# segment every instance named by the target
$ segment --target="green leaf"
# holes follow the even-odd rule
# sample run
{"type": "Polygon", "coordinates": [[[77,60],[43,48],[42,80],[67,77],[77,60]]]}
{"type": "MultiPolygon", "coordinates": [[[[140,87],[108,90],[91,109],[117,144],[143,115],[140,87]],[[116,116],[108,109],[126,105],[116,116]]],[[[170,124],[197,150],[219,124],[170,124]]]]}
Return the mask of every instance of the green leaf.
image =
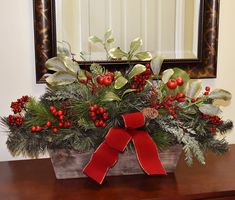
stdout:
{"type": "Polygon", "coordinates": [[[119,76],[115,81],[114,88],[116,89],[120,89],[125,86],[128,82],[128,80],[122,76],[119,76]]]}
{"type": "Polygon", "coordinates": [[[116,48],[113,48],[109,50],[109,54],[112,58],[116,59],[120,59],[124,57],[127,57],[127,53],[126,53],[120,49],[120,47],[116,48]]]}
{"type": "Polygon", "coordinates": [[[142,46],[143,42],[140,38],[136,38],[131,42],[130,47],[129,55],[130,54],[132,54],[142,46]]]}
{"type": "Polygon", "coordinates": [[[88,39],[89,42],[92,43],[102,43],[103,41],[99,38],[96,36],[90,36],[88,39]]]}
{"type": "Polygon", "coordinates": [[[73,75],[66,72],[60,71],[59,71],[52,74],[46,78],[46,82],[51,85],[53,86],[60,85],[65,85],[70,84],[76,81],[77,80],[76,76],[73,75]]]}
{"type": "Polygon", "coordinates": [[[57,49],[57,55],[63,56],[70,57],[72,56],[70,50],[64,47],[58,46],[57,49]]]}
{"type": "Polygon", "coordinates": [[[131,79],[135,76],[140,74],[146,71],[146,67],[144,65],[140,64],[136,64],[132,69],[128,75],[128,78],[131,79]]]}
{"type": "Polygon", "coordinates": [[[66,57],[62,56],[57,56],[59,57],[54,57],[47,60],[45,64],[45,65],[48,70],[57,71],[65,71],[67,70],[65,65],[64,62],[64,58],[66,57]]]}
{"type": "Polygon", "coordinates": [[[110,37],[112,34],[112,29],[108,29],[105,33],[104,36],[104,40],[107,41],[110,37]]]}
{"type": "Polygon", "coordinates": [[[166,84],[174,73],[174,70],[172,69],[168,69],[164,71],[163,70],[162,79],[163,83],[166,84]]]}
{"type": "Polygon", "coordinates": [[[232,97],[232,94],[229,92],[225,90],[221,89],[216,89],[214,90],[210,93],[208,97],[212,99],[216,99],[217,101],[217,99],[226,101],[230,101],[232,97]]]}
{"type": "Polygon", "coordinates": [[[111,38],[105,41],[109,44],[110,44],[114,42],[115,41],[114,38],[111,38]]]}
{"type": "Polygon", "coordinates": [[[121,76],[122,76],[122,73],[119,71],[115,71],[114,73],[115,79],[116,79],[121,76]]]}
{"type": "Polygon", "coordinates": [[[187,87],[186,88],[186,96],[189,98],[194,98],[198,96],[202,88],[201,81],[202,80],[190,80],[188,83],[187,87]]]}
{"type": "Polygon", "coordinates": [[[107,92],[103,98],[102,101],[121,101],[120,97],[118,97],[115,93],[111,92],[107,92]]]}
{"type": "Polygon", "coordinates": [[[154,57],[151,61],[150,65],[153,72],[156,76],[159,75],[163,61],[164,60],[162,56],[158,56],[154,57]]]}
{"type": "Polygon", "coordinates": [[[76,74],[79,72],[80,68],[78,64],[78,63],[67,57],[65,58],[64,59],[64,63],[67,68],[72,72],[76,74]]]}
{"type": "Polygon", "coordinates": [[[128,93],[130,93],[138,90],[136,89],[127,89],[127,91],[126,89],[122,95],[122,99],[124,96],[125,95],[128,93]]]}
{"type": "Polygon", "coordinates": [[[140,52],[136,54],[135,53],[135,58],[136,56],[139,60],[146,61],[153,59],[152,58],[152,56],[150,52],[146,51],[144,52],[140,52]]]}
{"type": "Polygon", "coordinates": [[[214,115],[218,115],[221,111],[219,107],[211,105],[212,104],[206,104],[204,105],[199,107],[199,110],[204,114],[214,116],[214,115]]]}

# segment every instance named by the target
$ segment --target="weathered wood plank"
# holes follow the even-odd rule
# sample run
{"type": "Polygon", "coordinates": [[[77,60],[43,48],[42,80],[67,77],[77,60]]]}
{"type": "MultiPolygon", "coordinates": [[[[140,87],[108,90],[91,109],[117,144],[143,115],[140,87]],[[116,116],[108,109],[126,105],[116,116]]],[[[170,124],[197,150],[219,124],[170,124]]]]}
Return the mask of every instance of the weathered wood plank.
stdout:
{"type": "MultiPolygon", "coordinates": [[[[86,165],[89,161],[92,155],[92,152],[82,153],[73,150],[59,149],[57,150],[49,150],[49,152],[55,173],[57,179],[61,179],[76,178],[86,177],[82,170],[86,165]]],[[[107,176],[127,175],[142,174],[145,172],[141,168],[138,162],[136,157],[135,152],[126,151],[122,154],[119,154],[119,159],[115,166],[109,170],[107,176]]],[[[180,145],[176,145],[164,151],[159,153],[161,161],[164,167],[168,173],[175,171],[180,155],[182,151],[182,147],[180,145]]]]}

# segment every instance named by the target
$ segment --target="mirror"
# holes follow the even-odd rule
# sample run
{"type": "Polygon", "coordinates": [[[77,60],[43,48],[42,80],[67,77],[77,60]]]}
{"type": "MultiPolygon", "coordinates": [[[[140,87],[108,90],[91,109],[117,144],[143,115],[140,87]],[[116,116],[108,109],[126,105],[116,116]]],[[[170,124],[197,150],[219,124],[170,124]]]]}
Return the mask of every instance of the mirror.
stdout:
{"type": "Polygon", "coordinates": [[[119,1],[105,0],[56,0],[56,35],[58,41],[67,41],[71,46],[71,50],[75,55],[75,60],[80,60],[85,59],[91,61],[106,60],[107,56],[102,44],[94,44],[88,41],[89,36],[96,35],[102,40],[106,31],[111,28],[113,34],[111,38],[116,39],[106,48],[119,47],[124,51],[128,52],[131,41],[139,36],[143,41],[141,51],[148,51],[153,55],[161,55],[166,59],[197,59],[199,15],[200,0],[123,0],[119,1]],[[81,51],[84,56],[79,56],[81,51]]]}
{"type": "Polygon", "coordinates": [[[44,65],[47,59],[57,55],[57,40],[64,40],[68,42],[72,45],[72,51],[79,55],[79,51],[87,51],[90,55],[88,60],[84,61],[78,61],[81,66],[88,66],[93,62],[99,58],[99,63],[109,68],[120,67],[124,67],[131,63],[140,63],[140,61],[101,61],[104,57],[102,50],[98,45],[89,44],[87,40],[90,34],[100,36],[109,28],[113,28],[113,34],[116,39],[115,47],[120,47],[127,49],[130,41],[136,37],[141,37],[144,43],[142,49],[150,51],[154,54],[162,54],[165,58],[162,68],[162,71],[170,67],[179,67],[189,72],[192,78],[216,78],[218,35],[219,5],[219,0],[125,0],[119,1],[101,0],[97,1],[93,0],[73,0],[69,1],[63,0],[33,0],[34,12],[35,47],[36,73],[38,83],[43,82],[42,77],[46,72],[44,65]],[[104,10],[100,10],[99,4],[105,6],[104,10]],[[63,14],[68,11],[68,15],[63,14]],[[70,22],[74,21],[75,25],[70,22]],[[69,31],[65,28],[69,27],[69,31]],[[115,9],[119,6],[120,9],[115,9]],[[95,13],[93,11],[100,11],[95,13]],[[164,30],[163,32],[158,30],[164,30]]]}

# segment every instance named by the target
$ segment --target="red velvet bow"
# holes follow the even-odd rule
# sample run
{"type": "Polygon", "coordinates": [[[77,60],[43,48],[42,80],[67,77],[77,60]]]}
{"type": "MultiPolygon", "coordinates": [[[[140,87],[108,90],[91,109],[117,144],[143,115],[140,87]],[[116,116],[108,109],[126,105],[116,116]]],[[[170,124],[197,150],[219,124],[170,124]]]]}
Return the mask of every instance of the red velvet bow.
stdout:
{"type": "Polygon", "coordinates": [[[132,140],[134,145],[138,161],[143,170],[149,175],[158,174],[166,174],[166,172],[162,165],[160,160],[158,154],[157,146],[149,135],[146,131],[138,130],[134,129],[144,126],[145,122],[144,115],[140,112],[127,114],[122,115],[125,125],[125,129],[116,127],[112,127],[109,131],[103,143],[97,148],[92,157],[90,161],[86,166],[83,171],[86,175],[90,177],[101,185],[109,169],[114,166],[118,159],[118,154],[124,151],[128,143],[132,140]]]}

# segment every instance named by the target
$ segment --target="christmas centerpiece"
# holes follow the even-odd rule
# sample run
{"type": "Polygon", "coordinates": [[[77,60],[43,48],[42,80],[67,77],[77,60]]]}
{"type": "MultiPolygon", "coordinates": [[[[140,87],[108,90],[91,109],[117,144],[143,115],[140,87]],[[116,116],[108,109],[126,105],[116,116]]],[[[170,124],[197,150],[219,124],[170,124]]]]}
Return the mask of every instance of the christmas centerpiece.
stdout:
{"type": "MultiPolygon", "coordinates": [[[[108,170],[119,163],[119,155],[121,161],[123,152],[128,156],[130,152],[137,157],[136,165],[140,166],[142,170],[148,174],[166,174],[165,164],[159,153],[172,149],[179,148],[183,150],[187,164],[192,165],[194,156],[201,163],[205,165],[204,152],[208,150],[221,154],[225,153],[228,149],[228,145],[223,135],[233,127],[233,122],[220,118],[220,101],[230,101],[232,94],[222,89],[213,90],[209,87],[202,88],[200,80],[191,80],[186,72],[178,68],[168,69],[159,76],[160,68],[162,61],[161,57],[155,57],[149,62],[132,66],[124,72],[116,71],[111,72],[99,65],[94,63],[86,70],[80,68],[78,64],[67,51],[61,51],[61,54],[48,60],[46,64],[48,69],[55,72],[46,76],[48,87],[44,95],[38,100],[32,97],[25,96],[10,104],[14,114],[1,118],[2,124],[9,129],[7,145],[13,156],[23,155],[34,158],[49,151],[52,157],[57,150],[61,158],[65,152],[76,152],[85,158],[77,162],[72,159],[68,162],[64,161],[68,166],[73,166],[73,161],[82,168],[81,172],[89,176],[101,184],[108,170]]],[[[120,49],[112,50],[114,57],[120,54],[120,49]]],[[[150,56],[145,51],[138,56],[150,56]]],[[[126,167],[131,163],[124,159],[126,167]]]]}

